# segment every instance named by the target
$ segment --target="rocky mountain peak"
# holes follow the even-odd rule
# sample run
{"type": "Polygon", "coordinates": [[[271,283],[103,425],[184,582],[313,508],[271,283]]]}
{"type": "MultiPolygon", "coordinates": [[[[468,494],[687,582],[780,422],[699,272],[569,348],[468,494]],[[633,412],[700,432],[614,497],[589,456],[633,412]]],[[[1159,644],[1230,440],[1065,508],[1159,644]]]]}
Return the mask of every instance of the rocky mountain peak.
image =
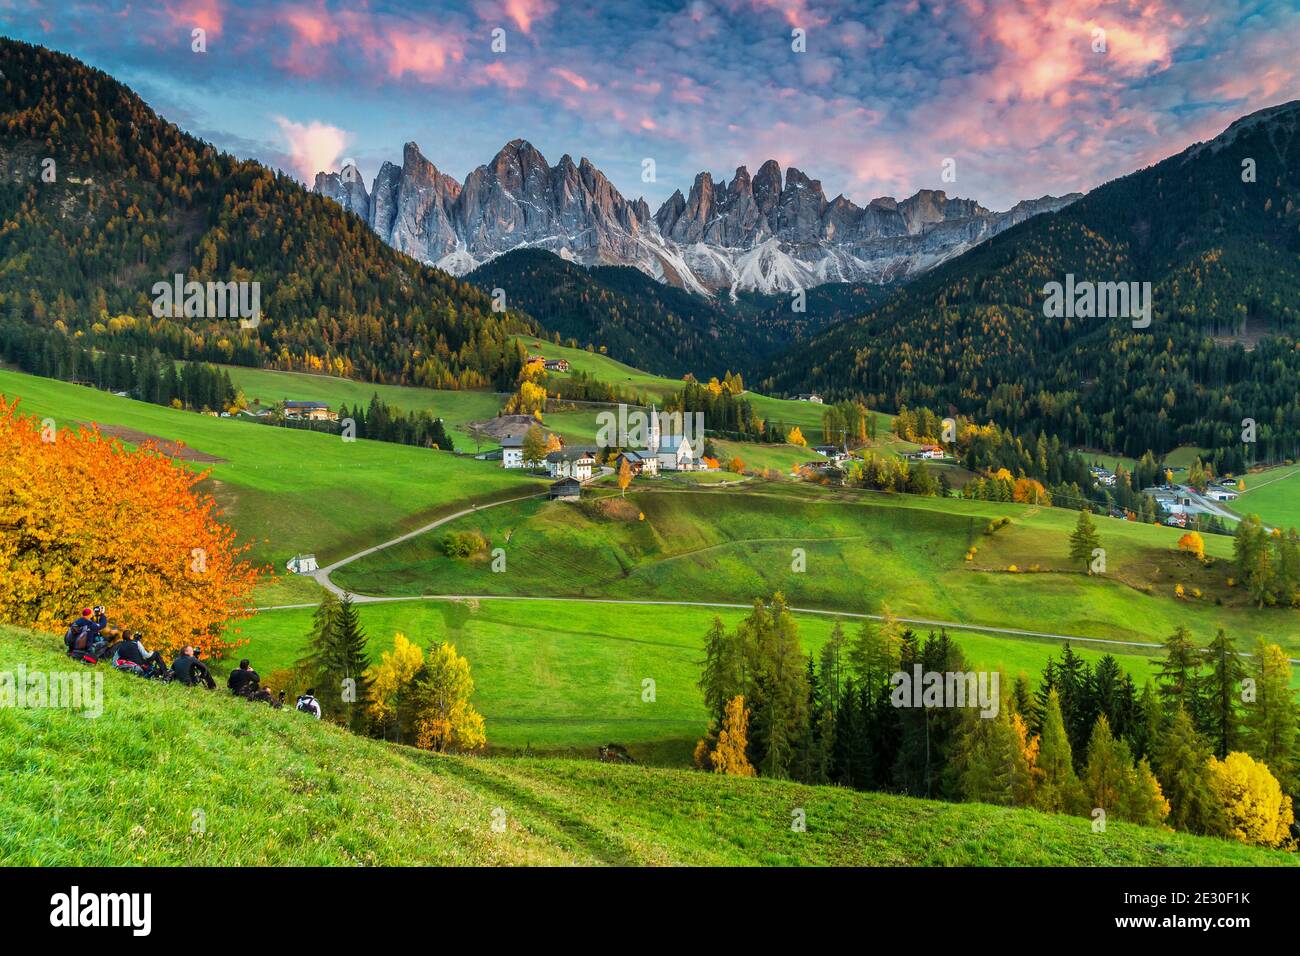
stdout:
{"type": "Polygon", "coordinates": [[[526,139],[513,139],[461,183],[439,172],[413,141],[404,145],[402,165],[383,163],[368,197],[355,167],[316,176],[315,189],[365,218],[390,246],[460,275],[498,254],[523,246],[541,247],[582,264],[632,264],[654,277],[694,291],[741,290],[780,291],[832,281],[885,281],[923,271],[1029,216],[1057,208],[1074,198],[1032,200],[1004,213],[991,213],[973,200],[949,198],[944,190],[922,190],[902,201],[883,196],[860,208],[842,194],[828,202],[821,181],[769,158],[754,175],[742,164],[730,179],[716,180],[708,170],[697,173],[686,196],[678,189],[652,214],[644,199],[627,200],[593,162],[565,154],[554,166],[526,139]]]}

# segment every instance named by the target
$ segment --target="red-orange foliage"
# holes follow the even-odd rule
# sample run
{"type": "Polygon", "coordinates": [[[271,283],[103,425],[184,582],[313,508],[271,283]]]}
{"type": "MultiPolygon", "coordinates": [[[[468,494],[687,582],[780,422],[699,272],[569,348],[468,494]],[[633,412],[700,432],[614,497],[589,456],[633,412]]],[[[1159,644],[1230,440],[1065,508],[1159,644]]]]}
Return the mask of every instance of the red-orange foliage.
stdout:
{"type": "Polygon", "coordinates": [[[192,473],[146,444],[134,451],[92,429],[41,432],[39,422],[0,396],[0,621],[59,633],[86,606],[105,604],[112,623],[142,632],[146,646],[171,653],[188,643],[215,655],[233,644],[223,637],[229,620],[246,616],[251,591],[262,570],[239,558],[247,547],[234,544],[234,533],[220,523],[214,501],[193,488],[205,475],[192,473]]]}

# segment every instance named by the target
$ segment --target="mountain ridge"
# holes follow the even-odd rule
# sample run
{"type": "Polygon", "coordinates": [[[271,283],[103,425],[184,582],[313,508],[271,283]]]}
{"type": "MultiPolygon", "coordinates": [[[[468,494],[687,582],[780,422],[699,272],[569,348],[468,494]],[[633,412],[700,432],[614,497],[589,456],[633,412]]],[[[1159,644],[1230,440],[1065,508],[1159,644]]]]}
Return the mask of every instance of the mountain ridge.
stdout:
{"type": "Polygon", "coordinates": [[[553,167],[529,141],[517,138],[507,143],[489,162],[472,170],[462,184],[438,170],[413,141],[404,145],[402,165],[384,162],[368,193],[355,165],[317,174],[313,188],[360,216],[392,247],[460,277],[512,249],[543,248],[581,265],[632,265],[659,281],[709,297],[726,291],[733,300],[742,292],[779,293],[835,282],[890,282],[913,277],[1031,216],[1065,207],[1081,194],[1023,200],[1007,211],[993,212],[971,199],[949,198],[944,190],[923,189],[903,200],[880,196],[861,208],[841,194],[828,201],[820,183],[792,165],[783,172],[776,160],[766,160],[753,177],[742,164],[730,180],[715,182],[710,172],[698,172],[687,196],[676,190],[653,215],[643,197],[629,201],[586,156],[575,163],[567,152],[553,167]]]}

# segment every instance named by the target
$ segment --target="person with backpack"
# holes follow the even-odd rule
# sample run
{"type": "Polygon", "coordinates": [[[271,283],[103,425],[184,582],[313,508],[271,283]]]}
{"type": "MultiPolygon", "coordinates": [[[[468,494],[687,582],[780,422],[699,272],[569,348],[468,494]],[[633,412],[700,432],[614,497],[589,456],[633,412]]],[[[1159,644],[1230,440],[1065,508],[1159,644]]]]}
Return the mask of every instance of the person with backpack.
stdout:
{"type": "Polygon", "coordinates": [[[215,689],[216,683],[207,667],[199,658],[194,647],[187,645],[173,663],[171,669],[174,680],[189,686],[193,686],[201,682],[205,684],[209,690],[215,689]]]}
{"type": "Polygon", "coordinates": [[[143,676],[155,670],[165,671],[168,667],[160,652],[149,652],[142,643],[142,633],[132,632],[124,637],[114,648],[110,661],[113,666],[119,669],[136,671],[143,676]]]}
{"type": "Polygon", "coordinates": [[[64,642],[69,656],[82,657],[89,653],[98,637],[99,630],[90,608],[84,608],[78,618],[71,622],[64,636],[64,642]]]}
{"type": "Polygon", "coordinates": [[[249,659],[242,659],[238,668],[232,671],[228,677],[227,687],[234,695],[242,695],[249,684],[253,685],[248,691],[255,692],[260,681],[260,675],[252,668],[249,659]]]}
{"type": "Polygon", "coordinates": [[[321,707],[314,695],[314,688],[308,688],[306,692],[297,698],[296,707],[298,711],[310,714],[317,719],[321,719],[321,707]]]}

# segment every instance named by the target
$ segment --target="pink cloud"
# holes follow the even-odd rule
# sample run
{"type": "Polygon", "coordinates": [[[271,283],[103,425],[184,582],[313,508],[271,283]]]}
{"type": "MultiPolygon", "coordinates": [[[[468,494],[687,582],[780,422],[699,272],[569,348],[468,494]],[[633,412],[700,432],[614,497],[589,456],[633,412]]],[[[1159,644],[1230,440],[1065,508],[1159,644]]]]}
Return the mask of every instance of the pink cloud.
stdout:
{"type": "Polygon", "coordinates": [[[388,75],[398,79],[409,73],[418,79],[428,81],[438,78],[446,68],[449,62],[462,60],[463,53],[455,39],[424,30],[411,31],[403,28],[390,28],[372,42],[370,52],[378,52],[385,65],[388,75]]]}
{"type": "Polygon", "coordinates": [[[487,82],[500,87],[513,90],[523,88],[528,85],[528,79],[525,71],[513,64],[497,61],[491,63],[482,70],[482,75],[487,82]]]}
{"type": "Polygon", "coordinates": [[[598,88],[598,85],[589,81],[581,75],[569,69],[560,67],[555,67],[550,71],[574,87],[584,92],[588,92],[598,88]]]}
{"type": "Polygon", "coordinates": [[[325,8],[323,4],[319,3],[314,6],[299,6],[285,7],[278,11],[278,17],[290,30],[292,37],[288,50],[277,62],[288,71],[300,76],[313,76],[323,72],[326,61],[320,54],[320,48],[335,46],[343,35],[338,23],[325,8]]]}
{"type": "Polygon", "coordinates": [[[504,9],[507,16],[525,33],[529,33],[533,22],[550,12],[549,4],[541,0],[504,0],[504,9]]]}
{"type": "Polygon", "coordinates": [[[220,0],[176,0],[165,4],[162,10],[174,25],[192,29],[196,27],[204,29],[209,38],[221,35],[224,19],[223,10],[220,0]]]}

